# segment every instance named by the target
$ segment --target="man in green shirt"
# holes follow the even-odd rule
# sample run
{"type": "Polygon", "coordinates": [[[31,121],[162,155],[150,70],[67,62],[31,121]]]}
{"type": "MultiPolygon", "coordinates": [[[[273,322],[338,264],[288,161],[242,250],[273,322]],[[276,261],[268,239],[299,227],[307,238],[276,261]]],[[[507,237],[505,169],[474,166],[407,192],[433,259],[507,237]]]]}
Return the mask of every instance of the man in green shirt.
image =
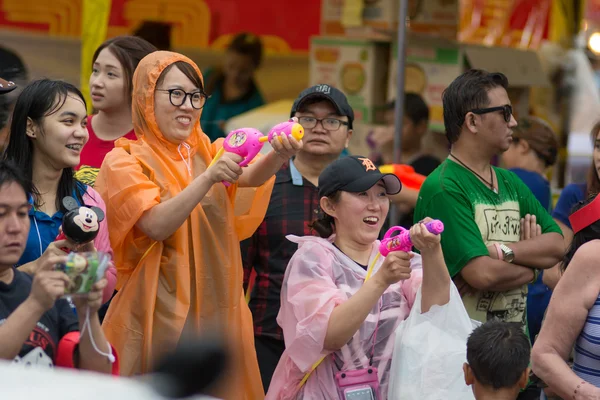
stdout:
{"type": "Polygon", "coordinates": [[[447,137],[451,145],[451,154],[425,181],[420,191],[414,217],[416,222],[428,216],[443,221],[445,228],[442,238],[442,247],[448,269],[463,297],[464,304],[471,318],[482,322],[495,318],[509,322],[519,322],[526,332],[526,309],[527,285],[536,279],[538,270],[552,267],[562,258],[564,248],[561,230],[523,182],[513,172],[491,166],[490,159],[508,149],[512,139],[512,130],[517,124],[512,114],[512,107],[507,94],[508,80],[503,74],[471,69],[454,80],[443,93],[443,111],[447,137]]]}

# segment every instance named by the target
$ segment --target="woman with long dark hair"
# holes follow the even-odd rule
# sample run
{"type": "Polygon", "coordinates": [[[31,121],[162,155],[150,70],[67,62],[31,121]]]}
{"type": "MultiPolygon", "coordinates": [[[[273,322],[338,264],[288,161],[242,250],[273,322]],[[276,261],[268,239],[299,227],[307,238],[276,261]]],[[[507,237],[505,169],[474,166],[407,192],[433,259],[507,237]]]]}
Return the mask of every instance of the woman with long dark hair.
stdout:
{"type": "Polygon", "coordinates": [[[600,242],[600,197],[594,196],[588,200],[579,202],[575,207],[570,219],[574,234],[573,239],[561,266],[563,275],[555,289],[549,305],[546,318],[532,351],[533,369],[535,374],[548,384],[550,389],[562,398],[585,399],[593,399],[600,398],[600,242]],[[571,368],[566,361],[574,348],[574,362],[571,368]]]}
{"type": "Polygon", "coordinates": [[[80,181],[93,186],[98,172],[107,153],[115,147],[115,141],[123,137],[130,140],[135,140],[136,136],[133,127],[131,106],[132,102],[132,80],[134,72],[141,59],[157,49],[145,40],[134,36],[119,36],[106,41],[99,46],[94,54],[92,61],[92,71],[89,82],[92,105],[96,114],[88,116],[87,127],[89,134],[89,141],[81,153],[80,164],[77,168],[76,176],[80,181]]]}
{"type": "MultiPolygon", "coordinates": [[[[46,257],[66,255],[62,248],[89,251],[97,249],[112,255],[106,222],[100,222],[100,231],[94,242],[80,248],[66,240],[56,241],[66,208],[62,204],[63,197],[72,196],[80,205],[95,206],[107,210],[100,195],[90,187],[74,179],[73,168],[79,164],[81,151],[88,140],[86,108],[86,104],[82,94],[75,86],[61,81],[42,79],[33,82],[27,86],[19,96],[16,102],[10,129],[9,144],[4,154],[4,158],[15,162],[33,184],[29,199],[31,206],[29,213],[31,225],[26,248],[18,264],[19,269],[33,275],[46,257]]],[[[109,283],[104,290],[103,300],[107,301],[112,294],[116,281],[116,271],[112,266],[107,273],[109,283]]]]}

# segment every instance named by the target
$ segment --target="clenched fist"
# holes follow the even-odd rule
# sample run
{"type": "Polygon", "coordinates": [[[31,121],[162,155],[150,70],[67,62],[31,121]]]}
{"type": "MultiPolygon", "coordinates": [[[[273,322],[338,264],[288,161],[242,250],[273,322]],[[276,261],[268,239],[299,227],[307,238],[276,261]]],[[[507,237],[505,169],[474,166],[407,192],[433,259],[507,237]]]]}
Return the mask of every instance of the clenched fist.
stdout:
{"type": "Polygon", "coordinates": [[[396,251],[388,254],[380,268],[374,276],[373,279],[377,279],[382,284],[388,286],[403,280],[409,279],[411,275],[410,260],[414,256],[410,253],[400,251],[396,251]]]}
{"type": "Polygon", "coordinates": [[[220,158],[211,166],[207,169],[205,173],[212,183],[215,184],[219,182],[224,181],[231,183],[235,183],[243,171],[239,164],[243,159],[243,157],[237,154],[229,152],[224,152],[220,158]]]}

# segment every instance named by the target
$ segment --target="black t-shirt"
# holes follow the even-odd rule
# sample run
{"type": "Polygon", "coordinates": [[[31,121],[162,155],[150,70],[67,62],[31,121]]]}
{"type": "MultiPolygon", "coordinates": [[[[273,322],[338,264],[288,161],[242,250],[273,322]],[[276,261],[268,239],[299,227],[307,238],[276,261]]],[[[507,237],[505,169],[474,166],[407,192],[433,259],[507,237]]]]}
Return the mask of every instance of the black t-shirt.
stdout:
{"type": "MultiPolygon", "coordinates": [[[[53,367],[58,343],[63,336],[70,332],[79,330],[77,317],[66,299],[58,299],[53,307],[43,315],[23,345],[19,354],[13,362],[30,366],[45,367],[43,366],[53,367]]],[[[13,282],[8,285],[0,281],[0,325],[4,323],[11,313],[15,311],[29,296],[32,286],[32,277],[16,269],[13,282]]]]}

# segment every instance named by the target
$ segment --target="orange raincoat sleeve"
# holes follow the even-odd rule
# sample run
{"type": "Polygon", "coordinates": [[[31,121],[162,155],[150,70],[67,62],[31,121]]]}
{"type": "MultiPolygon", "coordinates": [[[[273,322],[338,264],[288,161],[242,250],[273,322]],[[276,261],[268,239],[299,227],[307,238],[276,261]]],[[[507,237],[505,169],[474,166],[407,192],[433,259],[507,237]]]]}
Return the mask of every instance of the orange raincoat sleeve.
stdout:
{"type": "MultiPolygon", "coordinates": [[[[240,241],[244,240],[252,236],[264,219],[270,200],[276,176],[272,176],[269,180],[259,187],[245,187],[241,188],[237,185],[232,185],[228,191],[231,200],[234,207],[236,232],[240,241]]],[[[211,156],[214,157],[223,145],[224,138],[220,138],[211,144],[211,156]]],[[[251,163],[252,164],[262,157],[260,153],[251,163]]]]}
{"type": "Polygon", "coordinates": [[[132,155],[128,153],[129,147],[116,148],[107,154],[97,180],[95,188],[104,200],[106,204],[110,240],[115,256],[115,262],[118,272],[116,289],[119,290],[130,275],[138,260],[127,260],[125,256],[130,253],[123,247],[133,245],[149,247],[152,241],[134,226],[145,211],[160,203],[160,188],[148,178],[138,160],[132,155]]]}

